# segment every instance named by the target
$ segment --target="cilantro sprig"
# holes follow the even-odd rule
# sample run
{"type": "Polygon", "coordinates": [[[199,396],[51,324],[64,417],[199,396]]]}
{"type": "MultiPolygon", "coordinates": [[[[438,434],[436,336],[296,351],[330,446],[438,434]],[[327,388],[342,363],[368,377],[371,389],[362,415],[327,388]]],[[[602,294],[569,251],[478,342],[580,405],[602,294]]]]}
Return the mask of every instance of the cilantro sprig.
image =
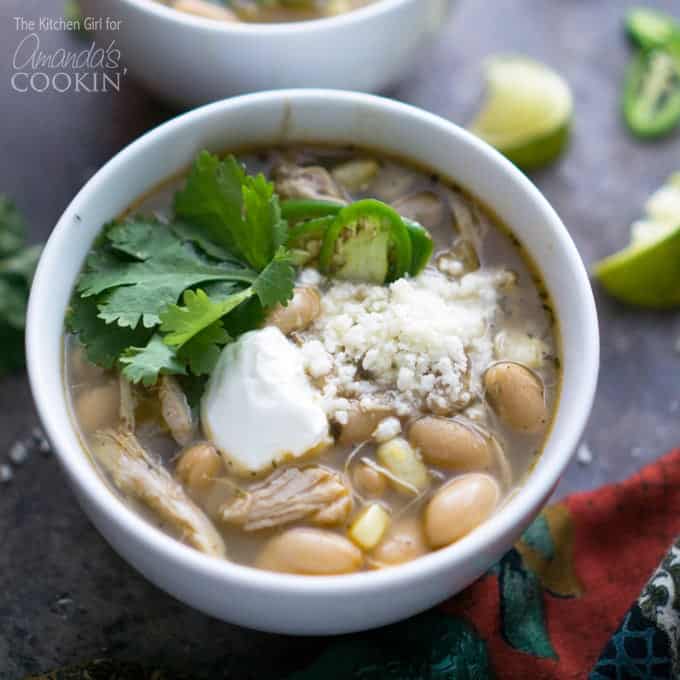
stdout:
{"type": "Polygon", "coordinates": [[[223,160],[205,151],[198,155],[182,190],[175,195],[173,218],[167,224],[141,215],[107,225],[88,257],[74,294],[67,320],[68,329],[77,334],[91,361],[109,368],[117,365],[129,380],[152,386],[160,374],[205,375],[213,369],[222,347],[233,339],[233,327],[242,332],[258,326],[267,308],[286,303],[292,296],[295,272],[285,246],[289,231],[272,184],[262,175],[250,176],[232,155],[223,160]]]}
{"type": "Polygon", "coordinates": [[[25,319],[29,289],[41,249],[39,245],[25,246],[26,228],[24,220],[12,201],[0,194],[0,345],[2,349],[0,356],[0,374],[4,374],[21,368],[24,364],[24,341],[25,319]]]}

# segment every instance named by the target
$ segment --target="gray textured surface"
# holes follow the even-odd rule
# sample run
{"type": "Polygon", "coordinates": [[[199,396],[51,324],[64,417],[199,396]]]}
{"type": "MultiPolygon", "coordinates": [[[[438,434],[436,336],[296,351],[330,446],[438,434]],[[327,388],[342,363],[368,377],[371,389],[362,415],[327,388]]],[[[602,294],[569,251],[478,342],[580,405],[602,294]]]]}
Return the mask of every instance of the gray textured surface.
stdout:
{"type": "MultiPolygon", "coordinates": [[[[15,678],[108,653],[204,678],[276,677],[317,654],[323,641],[260,634],[213,621],[188,609],[148,584],[117,557],[81,514],[54,460],[37,454],[16,471],[12,483],[0,486],[0,678],[15,678]]],[[[639,215],[643,201],[670,172],[680,168],[680,143],[677,136],[662,143],[643,145],[629,138],[617,115],[620,80],[630,52],[621,31],[621,16],[629,2],[534,0],[461,0],[439,39],[422,56],[414,72],[392,95],[462,123],[468,119],[480,96],[480,62],[487,53],[502,51],[524,52],[557,67],[573,85],[577,112],[573,143],[563,162],[533,177],[567,223],[586,264],[624,244],[629,223],[639,215]]],[[[61,12],[62,0],[3,0],[0,7],[0,191],[12,195],[31,221],[33,240],[44,239],[71,197],[94,170],[143,131],[171,115],[127,80],[120,95],[22,95],[9,91],[10,58],[19,40],[11,16],[61,12]]],[[[598,295],[602,345],[602,371],[595,409],[585,437],[595,457],[588,467],[573,461],[560,487],[559,494],[621,479],[680,442],[677,378],[679,357],[672,350],[680,331],[678,315],[635,312],[598,295]]],[[[3,380],[0,389],[0,463],[11,443],[37,423],[25,378],[21,376],[3,380]]],[[[55,32],[42,34],[44,48],[74,45],[71,35],[55,32]]]]}

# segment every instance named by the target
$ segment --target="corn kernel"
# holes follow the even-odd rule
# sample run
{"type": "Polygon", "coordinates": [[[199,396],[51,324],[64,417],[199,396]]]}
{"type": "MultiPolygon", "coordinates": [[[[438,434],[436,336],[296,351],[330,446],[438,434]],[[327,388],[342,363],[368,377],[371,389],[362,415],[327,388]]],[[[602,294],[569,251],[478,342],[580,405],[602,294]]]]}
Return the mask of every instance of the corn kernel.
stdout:
{"type": "Polygon", "coordinates": [[[429,483],[429,475],[426,467],[415,451],[404,438],[397,437],[379,446],[376,453],[379,461],[397,479],[389,479],[396,490],[409,493],[418,493],[426,488],[429,483]]]}
{"type": "Polygon", "coordinates": [[[379,504],[375,503],[366,508],[354,522],[348,532],[351,539],[364,550],[371,550],[380,543],[390,523],[390,514],[379,504]]]}

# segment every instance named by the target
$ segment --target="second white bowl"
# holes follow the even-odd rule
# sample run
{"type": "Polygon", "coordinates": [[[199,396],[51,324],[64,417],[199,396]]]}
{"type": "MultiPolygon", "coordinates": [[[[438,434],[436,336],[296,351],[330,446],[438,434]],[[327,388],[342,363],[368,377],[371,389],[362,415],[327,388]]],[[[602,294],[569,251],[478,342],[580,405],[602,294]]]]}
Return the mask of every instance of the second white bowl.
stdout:
{"type": "Polygon", "coordinates": [[[225,23],[181,13],[152,0],[82,0],[84,15],[121,20],[119,30],[100,32],[97,37],[108,44],[114,39],[134,77],[152,92],[173,103],[184,105],[195,105],[237,94],[288,87],[322,87],[376,92],[395,82],[408,71],[426,41],[443,22],[451,0],[379,0],[360,9],[330,18],[301,22],[271,24],[259,23],[225,23]]]}

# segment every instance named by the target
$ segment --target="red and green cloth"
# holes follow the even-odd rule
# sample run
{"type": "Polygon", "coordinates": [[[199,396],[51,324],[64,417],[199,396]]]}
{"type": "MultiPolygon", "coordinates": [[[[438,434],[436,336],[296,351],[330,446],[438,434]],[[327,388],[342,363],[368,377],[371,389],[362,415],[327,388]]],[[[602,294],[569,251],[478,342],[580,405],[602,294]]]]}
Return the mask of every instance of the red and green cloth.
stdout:
{"type": "MultiPolygon", "coordinates": [[[[680,515],[680,450],[676,450],[625,482],[574,495],[544,510],[519,541],[487,574],[463,592],[430,612],[379,630],[331,639],[319,657],[307,667],[289,676],[287,680],[345,680],[349,678],[409,680],[583,680],[667,680],[680,677],[680,541],[676,541],[680,515]]],[[[89,675],[49,674],[48,678],[93,677],[89,675]]],[[[145,677],[140,669],[130,677],[145,677]]],[[[171,680],[173,674],[159,676],[171,680]]]]}

